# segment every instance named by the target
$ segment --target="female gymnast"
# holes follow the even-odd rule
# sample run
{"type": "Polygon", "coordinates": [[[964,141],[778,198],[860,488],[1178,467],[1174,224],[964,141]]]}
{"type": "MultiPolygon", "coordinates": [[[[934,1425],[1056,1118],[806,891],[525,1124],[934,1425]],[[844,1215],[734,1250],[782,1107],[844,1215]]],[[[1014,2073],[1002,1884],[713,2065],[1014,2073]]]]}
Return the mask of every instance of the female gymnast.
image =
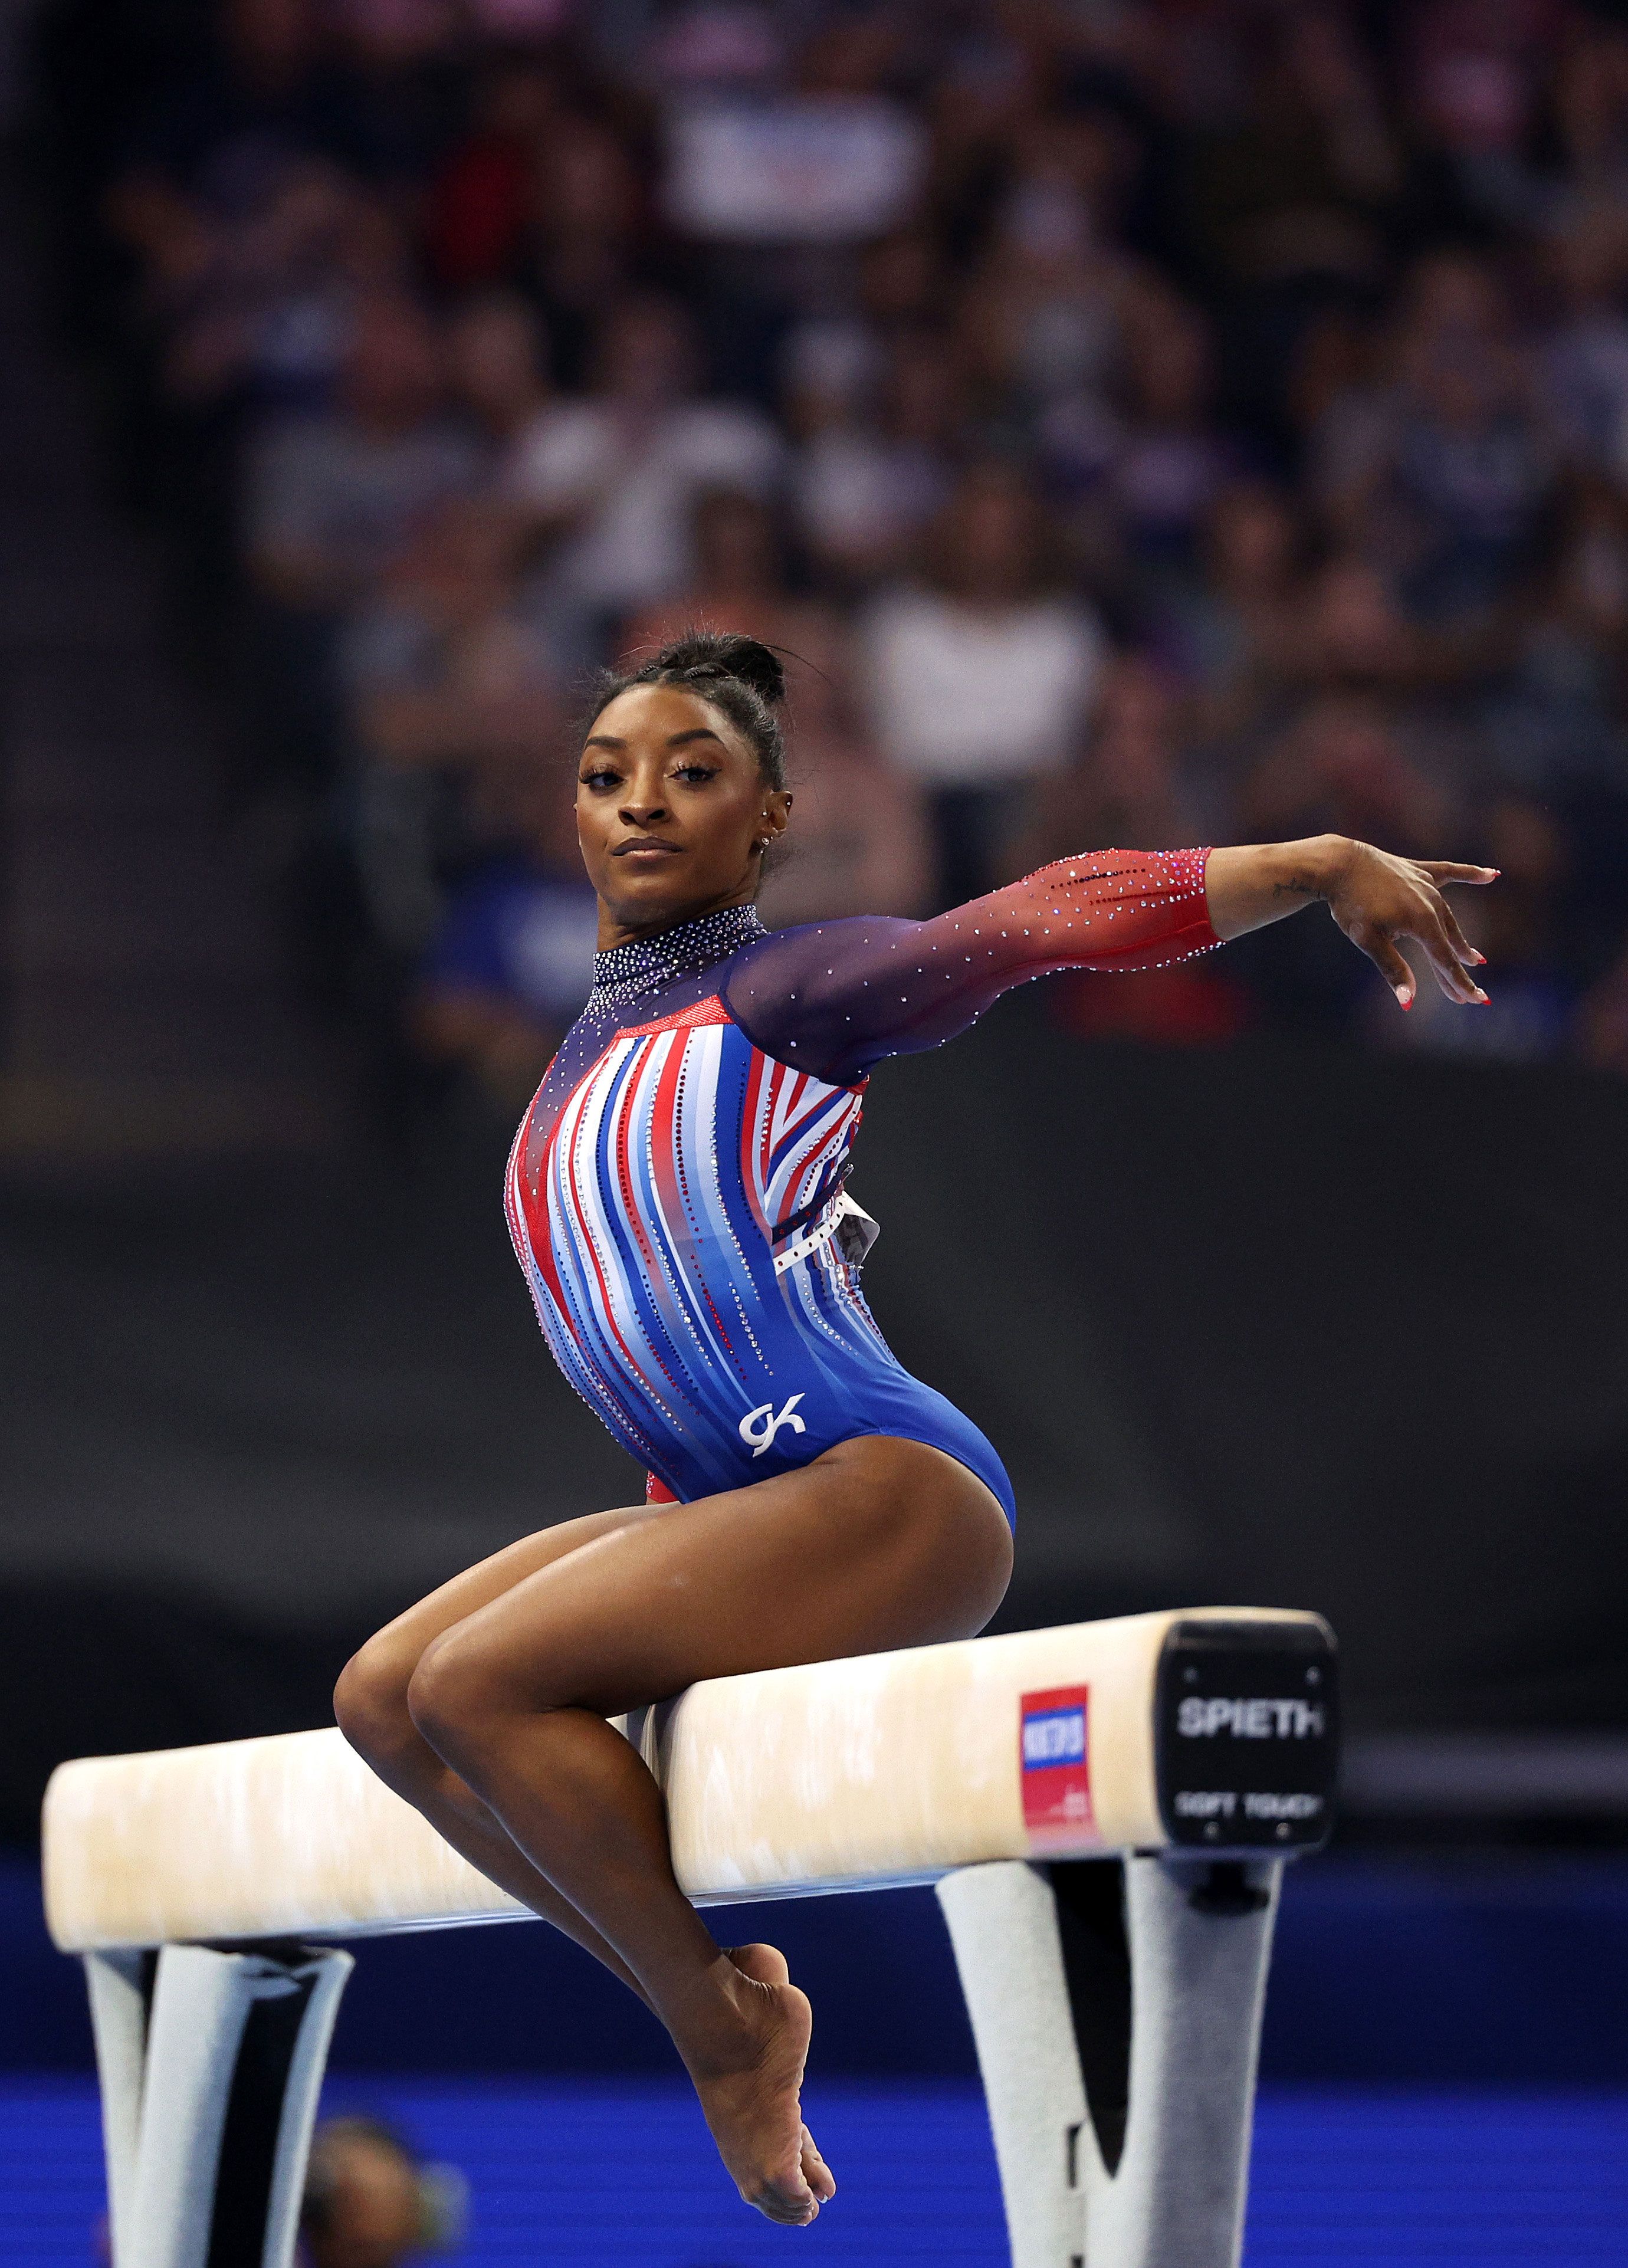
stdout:
{"type": "Polygon", "coordinates": [[[1013,1491],[995,1450],[956,1409],[895,1362],[867,1311],[858,1273],[871,1225],[843,1187],[869,1071],[881,1058],[943,1042],[1016,983],[1067,967],[1131,971],[1175,961],[1320,901],[1409,1006],[1416,980],[1396,940],[1416,939],[1448,999],[1485,1001],[1443,885],[1491,881],[1489,868],[1403,858],[1344,838],[1173,853],[1089,851],[930,921],[860,917],[770,933],[754,910],[765,853],[788,827],[779,662],[744,636],[693,634],[603,688],[579,759],[575,806],[583,857],[600,901],[594,989],[520,1125],[507,1172],[507,1219],[545,1337],[567,1378],[651,1476],[648,1501],[576,1519],[516,1543],[440,1589],[372,1638],[345,1668],[335,1697],[339,1725],[372,1766],[483,1873],[578,1940],[644,1999],[672,2034],[740,2195],[777,2222],[807,2224],[836,2188],[799,2112],[812,2012],[773,1948],[719,1948],[674,1879],[659,1788],[608,1718],[711,1677],[971,1636],[1002,1599],[1012,1565],[1013,1491]]]}

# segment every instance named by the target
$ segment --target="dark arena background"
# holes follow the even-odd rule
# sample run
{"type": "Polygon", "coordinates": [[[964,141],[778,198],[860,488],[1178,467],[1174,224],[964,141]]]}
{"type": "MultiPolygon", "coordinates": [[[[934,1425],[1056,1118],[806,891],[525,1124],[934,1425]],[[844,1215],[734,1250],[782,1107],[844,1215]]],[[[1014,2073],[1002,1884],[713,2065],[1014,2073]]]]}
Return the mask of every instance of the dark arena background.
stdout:
{"type": "MultiPolygon", "coordinates": [[[[1316,1609],[1340,1634],[1350,1734],[1340,1830],[1288,1875],[1269,1994],[1245,2258],[1250,2268],[1602,2268],[1628,2250],[1628,15],[1564,0],[1090,0],[679,5],[637,0],[9,0],[0,12],[0,2264],[66,2268],[107,2258],[95,2088],[79,1971],[47,1940],[37,1889],[39,1800],[58,1761],[324,1725],[338,1668],[380,1620],[506,1540],[644,1485],[549,1362],[506,1241],[499,1185],[512,1125],[588,986],[593,905],[570,841],[571,718],[592,670],[702,621],[790,649],[795,843],[765,887],[769,922],[937,910],[1076,849],[1344,835],[1502,870],[1462,917],[1489,959],[1490,1009],[1396,1008],[1321,911],[1158,975],[1058,976],[1002,1003],[964,1040],[875,1077],[853,1187],[883,1225],[866,1294],[897,1353],[989,1432],[1017,1485],[1020,1556],[1002,1630],[1215,1601],[1316,1609]]],[[[801,2247],[834,2264],[1004,2261],[996,2172],[953,1963],[929,1891],[785,1905],[771,1927],[818,2009],[807,2100],[843,2194],[807,2238],[768,2228],[735,2203],[665,2038],[581,1954],[540,1927],[445,1933],[366,1947],[341,2014],[325,2113],[382,2118],[436,2173],[439,2250],[478,2268],[746,2268],[801,2247]]],[[[317,2250],[309,2268],[388,2268],[401,2250],[317,2250]]]]}

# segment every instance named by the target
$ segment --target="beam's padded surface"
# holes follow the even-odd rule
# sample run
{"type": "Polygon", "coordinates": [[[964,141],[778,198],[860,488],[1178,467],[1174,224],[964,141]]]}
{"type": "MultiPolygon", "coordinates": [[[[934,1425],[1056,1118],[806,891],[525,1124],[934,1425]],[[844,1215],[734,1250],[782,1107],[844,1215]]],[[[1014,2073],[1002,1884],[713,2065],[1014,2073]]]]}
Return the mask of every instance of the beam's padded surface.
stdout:
{"type": "MultiPolygon", "coordinates": [[[[712,1681],[694,1687],[647,1723],[644,1748],[667,1793],[679,1881],[699,1904],[915,1880],[981,1860],[1029,1857],[1018,1761],[1021,1697],[1057,1688],[1089,1687],[1092,1820],[1057,1856],[1163,1845],[1154,1786],[1152,1712],[1156,1661],[1174,1615],[1160,1613],[712,1681]]],[[[516,1918],[523,1911],[455,1853],[330,1730],[131,1756],[85,1759],[60,1767],[46,1796],[45,1897],[54,1938],[68,1952],[183,1940],[366,1933],[516,1918]]],[[[1233,1619],[1308,1621],[1267,1610],[1212,1609],[1233,1619]]]]}

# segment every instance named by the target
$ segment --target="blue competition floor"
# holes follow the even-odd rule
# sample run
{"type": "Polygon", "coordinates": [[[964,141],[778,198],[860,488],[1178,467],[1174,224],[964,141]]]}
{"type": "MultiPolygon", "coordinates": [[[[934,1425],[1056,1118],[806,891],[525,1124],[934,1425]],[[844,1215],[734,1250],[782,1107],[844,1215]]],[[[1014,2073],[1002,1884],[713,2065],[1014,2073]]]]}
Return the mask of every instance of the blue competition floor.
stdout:
{"type": "MultiPolygon", "coordinates": [[[[472,2224],[465,2268],[749,2268],[804,2257],[844,2268],[932,2261],[939,2268],[1000,2268],[1005,2260],[993,2163],[980,2100],[970,2086],[828,2086],[809,2091],[810,2117],[843,2183],[842,2196],[808,2235],[770,2229],[733,2202],[692,2102],[677,2086],[344,2080],[330,2089],[330,2109],[371,2109],[401,2124],[428,2154],[458,2163],[471,2183],[472,2224]]],[[[1628,2094],[1497,2089],[1280,2088],[1265,2093],[1258,2121],[1246,2263],[1254,2268],[1619,2268],[1628,2255],[1628,2094]]],[[[95,2098],[85,2081],[0,2080],[0,2268],[89,2268],[101,2200],[95,2098]]]]}

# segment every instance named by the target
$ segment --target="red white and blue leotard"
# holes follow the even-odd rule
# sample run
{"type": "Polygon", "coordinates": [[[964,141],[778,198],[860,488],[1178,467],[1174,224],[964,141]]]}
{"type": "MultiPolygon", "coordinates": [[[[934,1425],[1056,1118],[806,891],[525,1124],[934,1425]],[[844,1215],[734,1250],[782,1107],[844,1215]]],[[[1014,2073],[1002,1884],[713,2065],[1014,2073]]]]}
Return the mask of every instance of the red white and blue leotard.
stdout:
{"type": "Polygon", "coordinates": [[[1204,893],[1204,851],[1103,852],[1058,862],[1013,886],[926,922],[860,917],[768,932],[751,907],[729,909],[596,956],[594,989],[521,1123],[507,1169],[507,1219],[545,1336],[565,1377],[665,1491],[683,1502],[804,1465],[841,1440],[875,1433],[919,1440],[944,1449],[980,1476],[1013,1517],[1012,1485],[989,1442],[951,1403],[906,1372],[888,1349],[861,1293],[843,1184],[869,1070],[884,1057],[932,1047],[967,1027],[1000,993],[1023,980],[1069,967],[1123,971],[1160,966],[1214,945],[1204,893]]]}

